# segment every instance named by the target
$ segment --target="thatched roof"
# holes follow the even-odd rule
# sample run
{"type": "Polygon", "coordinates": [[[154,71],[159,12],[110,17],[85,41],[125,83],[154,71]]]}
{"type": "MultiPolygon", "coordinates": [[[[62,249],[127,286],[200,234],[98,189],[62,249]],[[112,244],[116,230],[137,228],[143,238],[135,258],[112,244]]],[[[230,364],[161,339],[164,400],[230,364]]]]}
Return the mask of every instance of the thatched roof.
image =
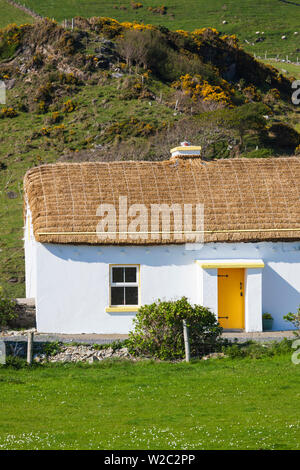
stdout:
{"type": "Polygon", "coordinates": [[[43,243],[117,244],[121,243],[140,244],[185,243],[185,238],[176,241],[172,235],[166,239],[160,234],[157,240],[136,237],[135,239],[118,235],[114,239],[100,240],[95,233],[100,217],[95,214],[100,203],[114,204],[118,206],[119,196],[127,196],[129,206],[133,204],[144,204],[148,209],[151,204],[204,204],[204,242],[242,242],[275,240],[300,240],[300,159],[294,158],[250,159],[233,159],[204,162],[199,159],[179,159],[175,161],[153,162],[136,161],[104,163],[62,163],[50,165],[43,165],[29,170],[25,176],[25,198],[29,205],[32,215],[33,227],[36,240],[43,243]]]}

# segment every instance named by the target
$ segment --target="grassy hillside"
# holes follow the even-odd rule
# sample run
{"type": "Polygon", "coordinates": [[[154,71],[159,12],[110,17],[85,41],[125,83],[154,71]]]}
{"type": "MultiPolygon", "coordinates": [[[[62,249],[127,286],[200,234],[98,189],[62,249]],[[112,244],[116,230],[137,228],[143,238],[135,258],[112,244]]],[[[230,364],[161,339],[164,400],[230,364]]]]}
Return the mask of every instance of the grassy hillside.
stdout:
{"type": "Polygon", "coordinates": [[[25,13],[19,9],[14,7],[11,5],[5,0],[0,0],[0,28],[2,28],[11,23],[21,24],[24,23],[31,23],[35,20],[33,18],[25,13]]]}
{"type": "Polygon", "coordinates": [[[113,17],[120,21],[135,21],[166,26],[172,30],[183,29],[191,31],[198,28],[207,27],[213,27],[227,34],[237,34],[247,50],[260,54],[266,51],[278,54],[293,54],[296,58],[297,50],[300,46],[300,33],[299,27],[300,21],[300,1],[288,2],[277,0],[184,0],[166,0],[162,2],[155,0],[142,0],[138,2],[134,2],[127,0],[111,0],[91,2],[87,0],[66,0],[62,2],[58,0],[47,1],[35,0],[21,0],[27,5],[41,15],[56,19],[60,21],[77,16],[83,16],[87,17],[98,16],[113,17]],[[159,14],[147,9],[161,6],[162,3],[166,8],[165,14],[159,14]],[[133,8],[133,3],[142,3],[142,8],[133,8]],[[280,39],[284,35],[288,36],[286,40],[280,39]],[[260,37],[262,42],[254,42],[260,37]],[[257,31],[265,33],[257,35],[257,31]],[[299,35],[293,35],[298,31],[299,35]],[[223,24],[224,20],[228,24],[223,24]]]}
{"type": "Polygon", "coordinates": [[[77,28],[73,31],[67,30],[49,20],[19,27],[15,26],[0,31],[0,78],[7,83],[7,105],[0,107],[0,282],[12,296],[24,296],[24,261],[22,235],[22,180],[27,169],[36,165],[64,159],[68,161],[91,160],[140,159],[155,160],[169,158],[169,150],[185,138],[203,147],[203,156],[208,159],[241,156],[245,157],[293,154],[300,142],[299,136],[290,126],[296,127],[299,122],[299,112],[290,102],[291,82],[274,69],[257,61],[240,47],[235,37],[221,34],[214,30],[204,28],[192,34],[183,31],[175,33],[167,29],[126,23],[100,18],[89,20],[77,19],[77,28]]]}

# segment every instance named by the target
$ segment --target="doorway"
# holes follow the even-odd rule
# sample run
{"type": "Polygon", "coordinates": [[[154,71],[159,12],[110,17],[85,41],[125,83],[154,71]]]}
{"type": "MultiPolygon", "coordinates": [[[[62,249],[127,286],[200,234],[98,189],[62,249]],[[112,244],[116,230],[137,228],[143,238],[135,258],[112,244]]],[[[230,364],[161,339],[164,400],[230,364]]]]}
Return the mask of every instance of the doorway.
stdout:
{"type": "Polygon", "coordinates": [[[227,268],[221,269],[218,269],[218,320],[221,326],[225,329],[245,329],[245,309],[244,292],[245,270],[238,268],[227,268]]]}

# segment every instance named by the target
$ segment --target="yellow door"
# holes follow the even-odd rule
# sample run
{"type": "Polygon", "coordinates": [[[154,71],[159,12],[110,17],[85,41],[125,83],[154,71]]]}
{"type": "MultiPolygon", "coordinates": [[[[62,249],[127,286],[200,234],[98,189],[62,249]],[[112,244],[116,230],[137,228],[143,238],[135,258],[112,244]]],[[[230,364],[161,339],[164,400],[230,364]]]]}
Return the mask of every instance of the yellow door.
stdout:
{"type": "Polygon", "coordinates": [[[224,268],[226,269],[218,269],[218,318],[221,326],[226,329],[244,329],[244,269],[233,268],[231,269],[224,268]]]}

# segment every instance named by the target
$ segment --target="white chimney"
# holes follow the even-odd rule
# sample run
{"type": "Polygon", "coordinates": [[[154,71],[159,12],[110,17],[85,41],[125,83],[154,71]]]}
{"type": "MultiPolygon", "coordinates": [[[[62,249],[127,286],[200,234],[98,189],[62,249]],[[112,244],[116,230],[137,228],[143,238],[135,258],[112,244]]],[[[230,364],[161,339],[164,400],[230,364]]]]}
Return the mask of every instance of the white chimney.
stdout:
{"type": "Polygon", "coordinates": [[[192,146],[189,142],[185,141],[181,142],[180,146],[171,149],[171,160],[178,158],[184,159],[187,158],[201,158],[201,146],[192,146]]]}

